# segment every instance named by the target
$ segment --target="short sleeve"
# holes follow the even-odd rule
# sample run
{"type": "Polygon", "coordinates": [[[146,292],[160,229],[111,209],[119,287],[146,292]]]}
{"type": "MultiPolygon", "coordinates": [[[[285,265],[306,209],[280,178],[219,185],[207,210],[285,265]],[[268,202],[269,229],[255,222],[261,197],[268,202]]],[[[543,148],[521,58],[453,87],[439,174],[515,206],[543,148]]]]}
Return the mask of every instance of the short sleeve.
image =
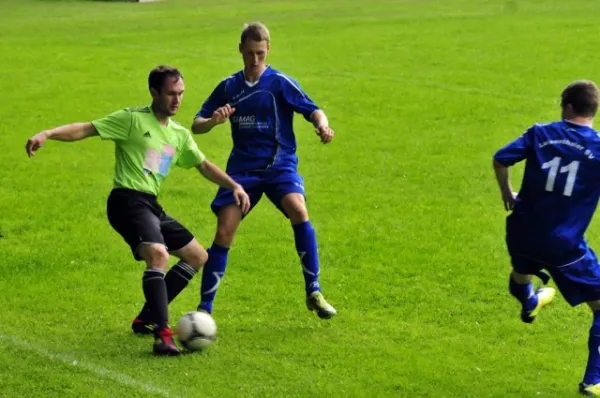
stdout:
{"type": "Polygon", "coordinates": [[[510,166],[527,158],[531,151],[534,140],[535,126],[532,126],[518,138],[502,148],[494,155],[494,159],[499,163],[506,167],[510,166]]]}
{"type": "Polygon", "coordinates": [[[132,124],[132,113],[126,109],[121,110],[111,114],[102,119],[95,120],[92,123],[103,140],[114,140],[112,141],[126,140],[129,136],[132,124]]]}
{"type": "Polygon", "coordinates": [[[201,117],[207,119],[211,118],[213,114],[218,108],[223,106],[227,103],[226,94],[226,83],[227,79],[220,82],[203,104],[201,108],[196,115],[196,118],[201,117]]]}
{"type": "Polygon", "coordinates": [[[204,154],[200,151],[196,143],[193,139],[190,133],[188,132],[182,146],[181,151],[177,160],[176,165],[179,167],[186,169],[196,166],[204,162],[206,158],[204,154]]]}
{"type": "Polygon", "coordinates": [[[278,75],[281,77],[282,93],[285,102],[289,104],[295,112],[302,114],[307,121],[310,121],[310,117],[312,113],[319,109],[318,107],[301,88],[297,82],[291,78],[284,75],[278,75]]]}

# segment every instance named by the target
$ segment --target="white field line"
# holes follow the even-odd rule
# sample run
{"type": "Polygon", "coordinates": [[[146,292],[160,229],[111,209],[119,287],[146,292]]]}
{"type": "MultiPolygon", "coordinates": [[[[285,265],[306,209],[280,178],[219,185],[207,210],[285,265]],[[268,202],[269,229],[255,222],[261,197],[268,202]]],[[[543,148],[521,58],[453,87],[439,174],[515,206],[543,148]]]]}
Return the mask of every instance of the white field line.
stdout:
{"type": "Polygon", "coordinates": [[[148,383],[139,381],[129,376],[99,366],[87,361],[78,360],[73,357],[66,354],[55,353],[42,347],[12,336],[8,336],[0,333],[0,341],[8,342],[18,347],[54,361],[59,361],[71,366],[86,370],[87,371],[103,378],[112,380],[122,385],[139,390],[143,390],[152,394],[167,397],[174,395],[167,390],[148,383]]]}

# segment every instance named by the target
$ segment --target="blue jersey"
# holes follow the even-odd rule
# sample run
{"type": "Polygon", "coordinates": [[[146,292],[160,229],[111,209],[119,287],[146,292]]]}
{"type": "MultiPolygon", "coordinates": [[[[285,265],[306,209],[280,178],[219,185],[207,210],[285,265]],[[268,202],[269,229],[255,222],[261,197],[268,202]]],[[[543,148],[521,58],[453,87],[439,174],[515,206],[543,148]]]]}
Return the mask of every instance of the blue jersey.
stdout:
{"type": "Polygon", "coordinates": [[[600,139],[597,132],[592,128],[567,121],[561,121],[543,125],[537,124],[528,129],[523,135],[497,152],[494,157],[496,161],[507,167],[525,159],[526,163],[522,184],[512,213],[507,220],[507,242],[515,251],[551,265],[559,266],[567,264],[585,255],[587,247],[584,234],[591,220],[600,196],[600,139]]]}
{"type": "Polygon", "coordinates": [[[268,66],[256,83],[251,84],[246,81],[243,70],[221,81],[197,113],[197,117],[210,118],[217,108],[229,104],[236,109],[230,118],[233,146],[227,165],[227,173],[233,173],[258,170],[264,170],[268,168],[296,172],[298,160],[296,154],[296,141],[293,129],[293,118],[294,112],[302,114],[306,120],[310,120],[312,113],[319,109],[315,104],[303,91],[295,80],[268,66]]]}

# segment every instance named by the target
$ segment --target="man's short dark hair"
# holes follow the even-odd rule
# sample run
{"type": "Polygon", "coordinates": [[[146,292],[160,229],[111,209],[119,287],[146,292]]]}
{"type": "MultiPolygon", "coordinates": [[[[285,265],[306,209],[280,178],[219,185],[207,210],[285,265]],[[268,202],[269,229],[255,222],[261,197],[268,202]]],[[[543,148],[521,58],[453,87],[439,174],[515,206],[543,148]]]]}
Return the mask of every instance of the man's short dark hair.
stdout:
{"type": "Polygon", "coordinates": [[[561,106],[563,109],[570,104],[576,116],[591,117],[595,116],[598,109],[599,101],[599,92],[598,88],[594,82],[587,80],[578,80],[568,85],[563,91],[561,97],[561,106]]]}
{"type": "Polygon", "coordinates": [[[149,88],[155,90],[160,93],[164,85],[165,81],[169,78],[175,78],[177,82],[179,79],[183,79],[183,75],[181,73],[177,68],[171,66],[161,65],[153,69],[150,73],[148,79],[149,88]]]}

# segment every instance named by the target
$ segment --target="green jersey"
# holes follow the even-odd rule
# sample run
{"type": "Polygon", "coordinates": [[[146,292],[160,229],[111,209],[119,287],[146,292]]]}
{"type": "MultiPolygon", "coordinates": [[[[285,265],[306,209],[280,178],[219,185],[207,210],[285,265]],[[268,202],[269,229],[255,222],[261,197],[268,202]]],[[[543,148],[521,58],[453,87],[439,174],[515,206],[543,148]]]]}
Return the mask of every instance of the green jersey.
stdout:
{"type": "Polygon", "coordinates": [[[150,106],[138,108],[129,108],[115,112],[102,119],[96,120],[92,122],[102,139],[115,141],[115,165],[114,188],[126,188],[143,192],[158,196],[160,185],[167,175],[172,164],[187,169],[202,163],[205,159],[204,154],[200,151],[189,130],[171,119],[165,128],[157,120],[150,106]]]}

